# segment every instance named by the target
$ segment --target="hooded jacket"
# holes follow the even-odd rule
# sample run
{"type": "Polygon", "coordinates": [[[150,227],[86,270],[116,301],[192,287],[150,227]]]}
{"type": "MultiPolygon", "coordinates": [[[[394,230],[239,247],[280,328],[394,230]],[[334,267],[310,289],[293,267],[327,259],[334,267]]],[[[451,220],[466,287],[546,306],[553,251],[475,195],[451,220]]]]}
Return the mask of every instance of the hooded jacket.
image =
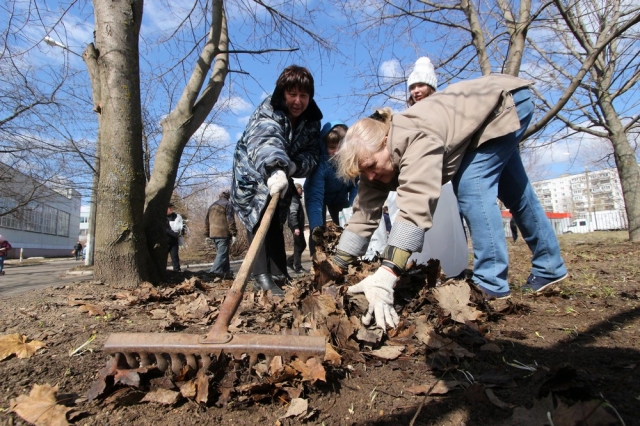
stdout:
{"type": "Polygon", "coordinates": [[[328,153],[323,139],[333,128],[339,125],[347,125],[341,121],[337,120],[328,122],[324,125],[320,134],[319,142],[320,150],[320,157],[317,168],[314,171],[306,180],[304,184],[305,200],[305,205],[309,223],[309,229],[311,230],[325,223],[324,216],[324,206],[337,206],[341,209],[351,206],[358,192],[358,187],[357,183],[346,183],[336,176],[336,168],[328,153]]]}
{"type": "Polygon", "coordinates": [[[237,230],[235,222],[234,210],[228,198],[222,196],[209,207],[205,220],[205,230],[208,238],[229,238],[237,235],[237,230]]]}
{"type": "MultiPolygon", "coordinates": [[[[318,140],[322,113],[312,98],[307,108],[299,118],[296,129],[292,128],[282,91],[274,91],[273,95],[265,99],[252,115],[242,136],[238,142],[234,153],[233,178],[231,189],[231,201],[238,217],[249,231],[253,232],[267,204],[269,191],[265,181],[277,170],[283,170],[289,178],[289,185],[293,186],[292,177],[307,177],[317,165],[319,153],[318,140]]],[[[286,195],[279,203],[281,225],[285,223],[292,194],[288,190],[286,195]]]]}
{"type": "Polygon", "coordinates": [[[411,252],[420,251],[423,246],[424,234],[432,225],[432,217],[439,199],[442,185],[450,181],[457,171],[466,152],[475,149],[486,142],[513,132],[521,127],[511,92],[517,89],[530,86],[532,82],[508,75],[495,74],[454,84],[422,100],[403,112],[393,115],[386,148],[390,151],[392,164],[397,173],[389,184],[376,181],[369,181],[364,175],[360,176],[359,192],[354,207],[354,211],[340,240],[338,248],[352,255],[359,256],[365,253],[369,239],[377,227],[381,218],[383,205],[390,191],[397,191],[397,206],[399,211],[386,244],[411,252]]]}

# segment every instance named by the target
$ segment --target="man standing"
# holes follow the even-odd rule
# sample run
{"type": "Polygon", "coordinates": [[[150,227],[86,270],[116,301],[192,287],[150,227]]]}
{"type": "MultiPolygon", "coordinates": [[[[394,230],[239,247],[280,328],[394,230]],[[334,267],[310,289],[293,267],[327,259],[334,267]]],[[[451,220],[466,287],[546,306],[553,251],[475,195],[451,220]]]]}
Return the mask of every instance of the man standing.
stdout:
{"type": "Polygon", "coordinates": [[[174,272],[181,272],[179,256],[179,237],[182,235],[183,223],[182,217],[178,214],[172,211],[174,205],[170,203],[167,209],[167,217],[166,228],[165,228],[168,240],[168,251],[171,257],[173,269],[174,272]]]}
{"type": "Polygon", "coordinates": [[[230,269],[229,252],[229,248],[236,240],[237,231],[234,214],[234,210],[230,201],[230,190],[224,190],[219,195],[219,199],[210,206],[207,213],[205,221],[205,232],[207,237],[212,239],[216,247],[216,256],[213,265],[209,272],[218,277],[226,279],[233,279],[233,274],[230,269]]]}
{"type": "Polygon", "coordinates": [[[75,255],[75,259],[76,261],[80,259],[82,257],[82,253],[83,247],[80,241],[79,241],[74,245],[73,250],[73,254],[75,255]]]}
{"type": "Polygon", "coordinates": [[[290,207],[288,222],[293,235],[294,251],[293,255],[288,257],[287,262],[289,268],[293,269],[296,273],[309,272],[301,266],[301,256],[306,247],[306,242],[304,237],[305,217],[301,199],[303,191],[302,185],[296,182],[290,207]]]}

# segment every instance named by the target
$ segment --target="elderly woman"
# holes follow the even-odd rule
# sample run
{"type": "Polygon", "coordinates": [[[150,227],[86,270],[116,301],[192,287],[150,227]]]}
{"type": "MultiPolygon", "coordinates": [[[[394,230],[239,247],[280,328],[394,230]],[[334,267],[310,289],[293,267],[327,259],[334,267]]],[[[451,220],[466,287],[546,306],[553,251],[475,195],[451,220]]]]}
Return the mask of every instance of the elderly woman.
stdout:
{"type": "Polygon", "coordinates": [[[251,117],[234,153],[233,177],[231,200],[236,213],[247,229],[249,240],[253,239],[270,196],[280,196],[281,200],[268,230],[263,248],[258,254],[252,272],[258,289],[269,290],[276,295],[284,294],[272,279],[275,268],[286,275],[286,255],[284,245],[283,226],[287,218],[291,196],[288,188],[293,186],[292,177],[307,177],[317,164],[319,154],[318,141],[322,114],[314,100],[314,81],[310,72],[304,67],[293,65],[286,68],[278,78],[274,92],[262,102],[251,117]]]}
{"type": "Polygon", "coordinates": [[[341,237],[333,262],[344,268],[366,249],[369,237],[378,225],[384,202],[390,190],[396,190],[399,213],[393,225],[383,257],[382,265],[375,273],[349,289],[349,293],[364,293],[370,303],[363,320],[367,326],[375,315],[377,327],[396,326],[399,318],[393,307],[393,288],[411,253],[422,249],[424,232],[432,226],[432,215],[437,205],[442,185],[451,180],[462,212],[469,226],[474,252],[474,268],[473,281],[488,298],[509,298],[507,246],[500,211],[495,199],[500,199],[511,212],[533,254],[531,273],[524,288],[538,292],[565,278],[567,272],[554,231],[544,212],[528,179],[519,154],[518,145],[532,118],[533,106],[528,81],[506,75],[493,75],[455,84],[422,100],[403,112],[392,116],[389,108],[358,121],[348,131],[338,156],[338,172],[345,179],[360,177],[359,195],[354,204],[354,213],[341,237]]]}

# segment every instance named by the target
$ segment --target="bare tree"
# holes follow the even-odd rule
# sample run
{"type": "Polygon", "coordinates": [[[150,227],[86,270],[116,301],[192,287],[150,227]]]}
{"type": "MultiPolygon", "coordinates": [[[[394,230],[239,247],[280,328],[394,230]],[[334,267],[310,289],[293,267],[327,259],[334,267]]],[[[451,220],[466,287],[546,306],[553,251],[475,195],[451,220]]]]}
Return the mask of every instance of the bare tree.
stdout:
{"type": "MultiPolygon", "coordinates": [[[[91,75],[100,88],[100,174],[95,277],[122,286],[134,286],[142,280],[160,281],[166,268],[166,209],[174,189],[185,147],[196,131],[203,124],[218,101],[230,68],[230,56],[235,53],[259,53],[269,51],[265,45],[260,51],[241,49],[233,51],[230,47],[224,0],[196,3],[193,7],[205,12],[198,20],[193,13],[182,23],[184,28],[202,28],[203,37],[192,31],[186,45],[195,55],[191,72],[185,76],[181,95],[177,97],[172,109],[161,121],[162,137],[156,150],[150,174],[145,175],[143,156],[143,135],[140,87],[140,27],[143,9],[142,1],[120,3],[103,0],[94,0],[96,61],[87,60],[91,75]]],[[[324,41],[310,31],[304,16],[297,17],[257,1],[253,3],[238,2],[234,7],[245,6],[254,14],[256,8],[264,10],[267,20],[279,29],[275,34],[279,39],[292,43],[303,36],[322,46],[324,41]]],[[[185,68],[190,59],[186,55],[174,69],[185,68]]],[[[257,29],[264,18],[254,16],[257,29]]],[[[268,43],[268,38],[260,37],[258,43],[268,43]]],[[[172,89],[167,93],[177,93],[172,89]]]]}
{"type": "Polygon", "coordinates": [[[631,135],[640,129],[640,99],[637,95],[637,84],[640,77],[640,8],[637,4],[621,2],[617,0],[597,1],[575,1],[555,0],[555,5],[561,13],[545,15],[545,34],[529,41],[537,54],[537,66],[533,68],[544,83],[538,86],[546,96],[540,96],[548,115],[554,114],[556,120],[564,124],[570,131],[609,141],[615,165],[619,174],[629,223],[629,237],[631,241],[640,241],[640,171],[638,167],[636,150],[631,135]],[[576,73],[580,73],[585,63],[592,63],[561,111],[557,111],[551,100],[557,92],[573,85],[576,73]],[[611,34],[620,34],[612,39],[611,34]]]}

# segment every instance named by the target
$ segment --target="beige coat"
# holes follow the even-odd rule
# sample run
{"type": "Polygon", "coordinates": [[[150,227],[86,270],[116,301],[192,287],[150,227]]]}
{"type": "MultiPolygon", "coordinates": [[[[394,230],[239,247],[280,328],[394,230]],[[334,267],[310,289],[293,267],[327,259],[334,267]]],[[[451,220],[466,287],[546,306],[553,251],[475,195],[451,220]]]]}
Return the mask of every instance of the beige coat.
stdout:
{"type": "MultiPolygon", "coordinates": [[[[391,153],[391,160],[398,175],[388,184],[368,180],[363,174],[360,178],[359,191],[354,203],[354,212],[348,223],[346,230],[368,240],[379,224],[383,205],[390,191],[397,191],[397,205],[399,209],[389,243],[393,245],[394,231],[400,222],[399,228],[414,234],[414,229],[423,235],[432,225],[432,216],[439,198],[442,185],[452,179],[459,167],[466,151],[472,150],[487,141],[518,130],[520,125],[511,91],[530,85],[529,81],[506,75],[492,75],[457,83],[422,100],[403,112],[393,115],[387,146],[391,153]]],[[[415,241],[402,248],[417,251],[413,246],[422,242],[415,241]]],[[[358,256],[363,248],[358,246],[357,250],[345,250],[358,256]]]]}

